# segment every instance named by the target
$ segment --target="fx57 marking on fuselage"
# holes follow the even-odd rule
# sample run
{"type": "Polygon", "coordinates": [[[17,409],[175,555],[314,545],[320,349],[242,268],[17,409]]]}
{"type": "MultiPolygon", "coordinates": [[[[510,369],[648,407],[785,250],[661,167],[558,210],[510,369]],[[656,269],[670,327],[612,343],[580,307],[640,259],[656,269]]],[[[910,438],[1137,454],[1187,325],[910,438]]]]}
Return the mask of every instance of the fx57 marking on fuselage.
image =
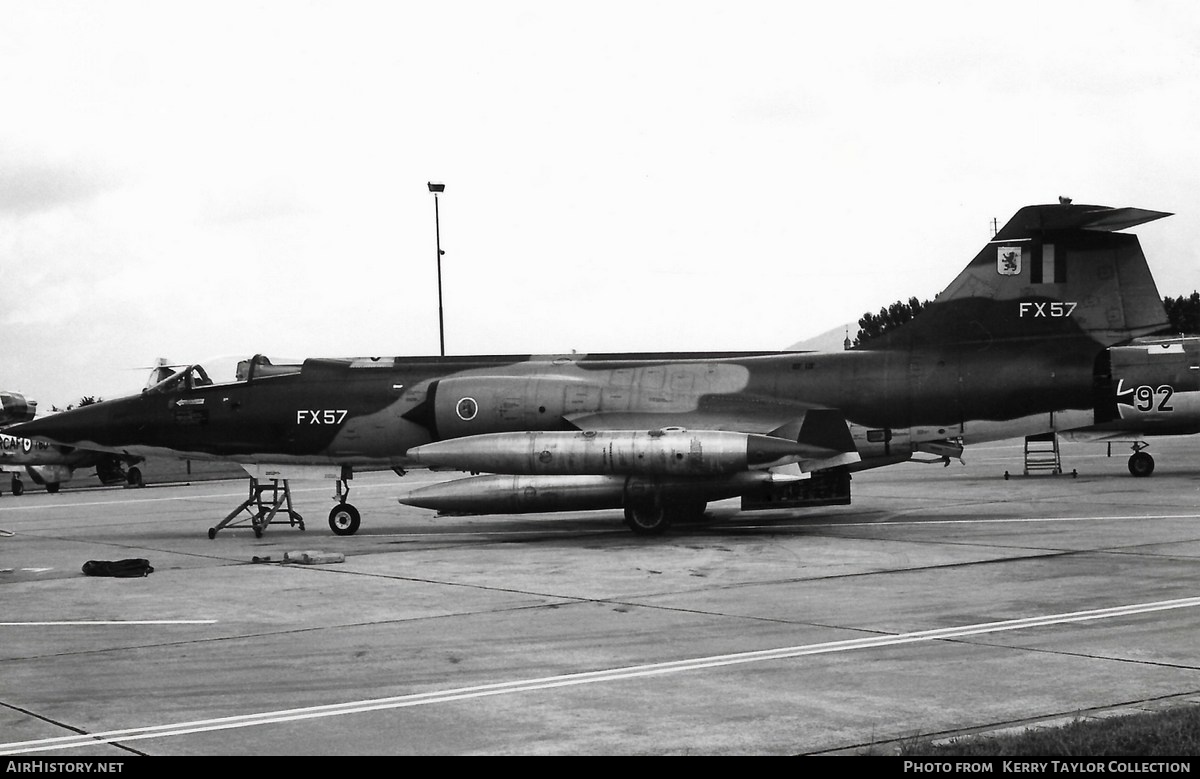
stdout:
{"type": "Polygon", "coordinates": [[[301,425],[305,424],[314,425],[339,425],[344,422],[349,412],[347,409],[302,409],[296,411],[296,424],[301,425]]]}

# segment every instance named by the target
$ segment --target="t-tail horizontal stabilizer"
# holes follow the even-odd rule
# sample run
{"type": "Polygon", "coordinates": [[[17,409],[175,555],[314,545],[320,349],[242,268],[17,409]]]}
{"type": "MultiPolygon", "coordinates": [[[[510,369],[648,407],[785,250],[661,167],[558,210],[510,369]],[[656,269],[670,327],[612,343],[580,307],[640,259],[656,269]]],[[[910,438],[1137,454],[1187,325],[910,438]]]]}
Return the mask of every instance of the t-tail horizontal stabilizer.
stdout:
{"type": "Polygon", "coordinates": [[[1063,203],[1024,207],[1017,212],[944,291],[911,321],[871,341],[866,348],[874,350],[919,348],[945,344],[980,349],[998,342],[1055,340],[1088,348],[1095,344],[1105,347],[1159,331],[1169,323],[1137,236],[1113,232],[1171,215],[1160,211],[1063,203]]]}

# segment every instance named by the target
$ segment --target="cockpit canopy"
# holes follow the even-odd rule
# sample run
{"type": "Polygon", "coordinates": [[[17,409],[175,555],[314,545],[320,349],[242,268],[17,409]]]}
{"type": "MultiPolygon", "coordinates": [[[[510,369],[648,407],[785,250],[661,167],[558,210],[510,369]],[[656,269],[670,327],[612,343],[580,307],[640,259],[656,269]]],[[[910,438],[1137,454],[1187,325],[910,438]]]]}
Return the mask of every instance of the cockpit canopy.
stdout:
{"type": "MultiPolygon", "coordinates": [[[[144,389],[144,393],[175,393],[216,384],[244,383],[268,377],[295,374],[301,372],[302,362],[293,360],[272,360],[261,353],[248,359],[218,358],[213,361],[206,361],[213,370],[212,374],[199,363],[180,367],[165,377],[144,389]]],[[[155,370],[165,374],[169,370],[165,365],[155,370]]]]}

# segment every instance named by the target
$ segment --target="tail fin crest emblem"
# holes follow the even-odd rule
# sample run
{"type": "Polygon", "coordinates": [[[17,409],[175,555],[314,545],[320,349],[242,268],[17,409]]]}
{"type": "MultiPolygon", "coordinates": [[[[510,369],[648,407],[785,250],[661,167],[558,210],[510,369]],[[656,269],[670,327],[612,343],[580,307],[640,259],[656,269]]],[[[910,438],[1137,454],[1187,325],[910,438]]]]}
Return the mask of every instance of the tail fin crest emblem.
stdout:
{"type": "Polygon", "coordinates": [[[1011,276],[1020,275],[1022,267],[1022,251],[1021,247],[1007,246],[999,246],[997,252],[997,271],[1000,275],[1011,276]]]}

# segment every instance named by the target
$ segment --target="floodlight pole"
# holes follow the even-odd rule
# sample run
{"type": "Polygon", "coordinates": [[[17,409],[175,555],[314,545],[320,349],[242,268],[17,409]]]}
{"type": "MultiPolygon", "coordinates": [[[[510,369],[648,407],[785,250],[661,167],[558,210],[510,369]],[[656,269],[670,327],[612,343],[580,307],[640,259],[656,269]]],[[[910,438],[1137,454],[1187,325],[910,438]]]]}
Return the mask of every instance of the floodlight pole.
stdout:
{"type": "Polygon", "coordinates": [[[438,305],[440,355],[445,357],[444,332],[444,318],[443,314],[441,258],[444,253],[440,247],[440,220],[438,206],[438,194],[445,191],[445,184],[438,182],[428,182],[428,190],[434,194],[435,206],[435,226],[437,257],[438,305]]]}

